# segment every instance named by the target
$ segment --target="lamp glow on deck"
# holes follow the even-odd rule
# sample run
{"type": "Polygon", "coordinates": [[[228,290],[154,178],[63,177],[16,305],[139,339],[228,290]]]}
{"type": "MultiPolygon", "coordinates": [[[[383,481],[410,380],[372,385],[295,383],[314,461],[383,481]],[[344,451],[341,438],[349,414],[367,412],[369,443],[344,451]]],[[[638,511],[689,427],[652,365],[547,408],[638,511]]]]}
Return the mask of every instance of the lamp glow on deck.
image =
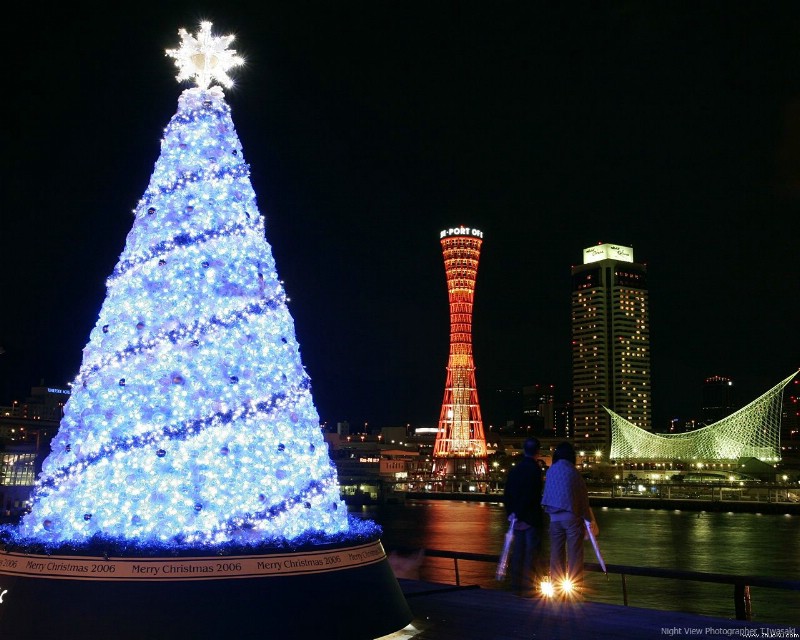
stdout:
{"type": "Polygon", "coordinates": [[[578,597],[578,591],[575,583],[568,578],[554,582],[548,577],[541,580],[539,584],[539,590],[543,597],[553,599],[558,597],[562,599],[566,600],[578,597]]]}
{"type": "Polygon", "coordinates": [[[566,579],[561,582],[560,588],[561,586],[561,591],[563,595],[568,597],[572,596],[575,592],[575,585],[570,579],[566,579]]]}

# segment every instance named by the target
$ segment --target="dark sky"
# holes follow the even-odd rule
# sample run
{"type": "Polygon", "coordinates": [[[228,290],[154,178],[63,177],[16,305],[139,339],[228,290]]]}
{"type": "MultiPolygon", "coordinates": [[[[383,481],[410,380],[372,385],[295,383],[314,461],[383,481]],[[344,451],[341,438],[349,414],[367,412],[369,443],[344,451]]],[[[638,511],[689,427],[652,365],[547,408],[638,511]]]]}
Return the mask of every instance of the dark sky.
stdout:
{"type": "Polygon", "coordinates": [[[595,3],[378,1],[158,3],[160,7],[42,9],[33,2],[20,5],[20,15],[7,23],[0,235],[0,404],[25,395],[32,384],[64,385],[73,379],[105,295],[105,280],[113,269],[132,223],[132,210],[148,184],[164,127],[175,112],[181,90],[165,49],[179,45],[178,28],[196,32],[201,18],[213,21],[215,34],[232,33],[248,65],[232,72],[238,84],[226,92],[273,250],[322,420],[363,424],[435,424],[443,396],[449,337],[448,304],[438,230],[461,224],[485,231],[476,291],[473,339],[479,391],[489,406],[495,388],[553,382],[560,400],[570,397],[570,266],[581,261],[584,248],[601,241],[633,246],[635,260],[649,265],[653,401],[656,422],[699,415],[701,381],[709,375],[731,375],[743,401],[752,400],[800,367],[800,277],[800,2],[595,3]]]}

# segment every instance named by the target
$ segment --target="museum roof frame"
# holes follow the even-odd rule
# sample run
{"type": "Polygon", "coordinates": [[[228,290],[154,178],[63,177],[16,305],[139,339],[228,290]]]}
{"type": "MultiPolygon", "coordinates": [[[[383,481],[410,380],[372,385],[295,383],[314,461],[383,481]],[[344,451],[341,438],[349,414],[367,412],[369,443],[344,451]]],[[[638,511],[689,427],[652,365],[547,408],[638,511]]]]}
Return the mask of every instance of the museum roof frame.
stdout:
{"type": "Polygon", "coordinates": [[[729,416],[692,432],[677,434],[654,434],[639,427],[604,406],[611,418],[611,446],[610,459],[618,461],[731,461],[749,457],[772,463],[780,461],[780,430],[784,388],[798,375],[796,371],[762,395],[729,416]]]}

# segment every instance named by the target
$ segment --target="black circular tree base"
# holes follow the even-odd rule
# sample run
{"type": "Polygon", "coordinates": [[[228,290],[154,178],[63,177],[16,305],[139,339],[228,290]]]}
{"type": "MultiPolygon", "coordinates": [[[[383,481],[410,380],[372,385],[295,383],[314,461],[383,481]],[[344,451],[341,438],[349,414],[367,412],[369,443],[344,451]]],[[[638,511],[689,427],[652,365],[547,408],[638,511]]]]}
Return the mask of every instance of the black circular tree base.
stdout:
{"type": "Polygon", "coordinates": [[[0,636],[3,640],[76,639],[112,638],[119,640],[241,639],[260,638],[280,639],[333,638],[351,640],[378,638],[404,628],[413,617],[379,540],[364,544],[331,546],[319,551],[280,552],[258,555],[177,558],[155,557],[102,558],[87,556],[37,555],[13,552],[0,553],[0,636]]]}

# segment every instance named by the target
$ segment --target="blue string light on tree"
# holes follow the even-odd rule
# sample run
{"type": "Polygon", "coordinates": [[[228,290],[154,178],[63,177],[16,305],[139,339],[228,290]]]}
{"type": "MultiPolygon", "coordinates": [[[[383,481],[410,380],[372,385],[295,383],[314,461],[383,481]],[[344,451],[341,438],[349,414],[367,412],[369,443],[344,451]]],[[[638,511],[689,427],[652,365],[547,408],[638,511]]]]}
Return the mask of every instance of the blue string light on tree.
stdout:
{"type": "Polygon", "coordinates": [[[261,545],[309,539],[374,533],[378,527],[349,520],[312,399],[310,380],[302,364],[293,323],[249,177],[250,173],[221,87],[231,86],[228,70],[244,62],[229,46],[234,36],[213,37],[210,23],[202,23],[196,37],[181,29],[181,48],[167,51],[179,67],[178,81],[193,80],[196,86],[181,93],[177,112],[166,127],[149,185],[134,212],[134,220],[123,251],[107,284],[107,295],[89,339],[60,427],[33,492],[31,509],[19,526],[19,538],[55,546],[97,540],[129,540],[145,546],[261,545]]]}

